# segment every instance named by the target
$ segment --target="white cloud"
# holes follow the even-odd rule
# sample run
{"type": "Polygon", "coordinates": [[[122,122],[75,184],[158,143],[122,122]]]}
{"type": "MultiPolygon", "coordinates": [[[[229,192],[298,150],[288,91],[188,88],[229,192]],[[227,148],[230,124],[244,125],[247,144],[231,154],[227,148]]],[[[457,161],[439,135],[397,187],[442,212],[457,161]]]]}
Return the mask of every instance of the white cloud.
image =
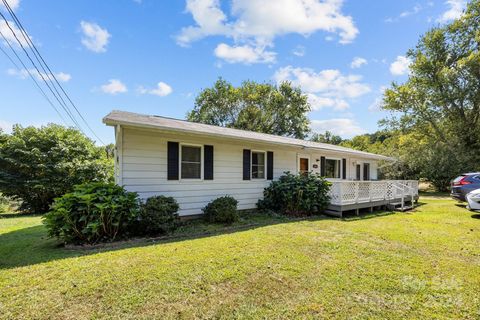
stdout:
{"type": "Polygon", "coordinates": [[[186,11],[192,14],[197,25],[183,28],[176,40],[181,44],[186,44],[207,36],[222,35],[238,39],[238,38],[255,39],[257,43],[270,43],[276,36],[291,33],[298,33],[304,35],[308,35],[320,30],[339,34],[341,43],[347,43],[352,41],[358,33],[351,17],[341,14],[342,0],[279,0],[275,1],[265,0],[233,0],[231,6],[231,21],[221,9],[219,0],[187,0],[186,11]]]}
{"type": "Polygon", "coordinates": [[[172,87],[164,82],[158,82],[157,87],[153,89],[147,89],[143,87],[139,87],[137,91],[141,94],[148,94],[160,96],[166,96],[172,93],[173,91],[172,87]]]}
{"type": "Polygon", "coordinates": [[[305,54],[306,50],[304,46],[298,46],[291,52],[295,55],[299,57],[303,57],[305,54]]]}
{"type": "MultiPolygon", "coordinates": [[[[16,38],[15,39],[15,34],[22,46],[26,47],[28,44],[26,40],[23,36],[21,31],[18,29],[13,21],[8,20],[7,19],[8,23],[4,20],[0,20],[0,32],[1,32],[12,47],[20,47],[16,38]],[[13,29],[13,34],[12,32],[13,29]]],[[[3,40],[3,44],[6,45],[5,40],[3,40]]],[[[32,39],[30,36],[28,37],[32,39]]]]}
{"type": "MultiPolygon", "coordinates": [[[[6,1],[12,10],[14,11],[18,8],[20,4],[20,0],[6,0],[6,1]]],[[[6,8],[3,2],[3,1],[0,1],[0,7],[6,8]]]]}
{"type": "Polygon", "coordinates": [[[125,84],[123,84],[120,80],[116,79],[110,79],[107,84],[105,84],[101,86],[101,90],[105,93],[115,95],[119,93],[124,93],[128,91],[128,90],[125,84]]]}
{"type": "Polygon", "coordinates": [[[390,70],[391,74],[397,76],[404,75],[409,73],[409,67],[411,63],[410,59],[404,56],[397,56],[396,60],[390,65],[390,70]]]}
{"type": "Polygon", "coordinates": [[[309,100],[313,110],[318,110],[325,107],[331,107],[337,110],[345,110],[349,108],[347,100],[359,97],[371,91],[367,84],[361,82],[362,77],[357,75],[344,75],[338,70],[324,70],[317,72],[311,69],[305,68],[295,68],[291,66],[287,66],[276,71],[273,77],[276,82],[290,81],[293,85],[301,87],[302,90],[307,93],[309,100]]]}
{"type": "Polygon", "coordinates": [[[99,26],[98,24],[89,22],[81,21],[80,23],[82,31],[84,36],[81,41],[84,46],[88,49],[92,51],[97,53],[106,52],[106,46],[108,45],[109,39],[111,36],[109,32],[105,29],[99,26]]]}
{"type": "Polygon", "coordinates": [[[275,53],[270,51],[265,51],[264,48],[258,47],[252,47],[248,45],[238,46],[230,46],[224,43],[220,43],[215,49],[214,52],[215,56],[219,58],[224,60],[229,63],[242,63],[246,64],[265,63],[271,63],[275,62],[275,53]]]}
{"type": "MultiPolygon", "coordinates": [[[[401,12],[397,17],[390,17],[384,20],[389,23],[400,21],[398,20],[405,18],[406,18],[410,16],[415,15],[422,11],[424,9],[420,4],[416,4],[412,9],[401,12]]],[[[434,4],[428,1],[427,6],[431,6],[434,4]]]]}
{"type": "Polygon", "coordinates": [[[384,93],[387,88],[387,86],[381,86],[378,90],[378,95],[372,103],[368,106],[368,110],[371,112],[378,112],[382,111],[383,101],[384,93]]]}
{"type": "MultiPolygon", "coordinates": [[[[44,79],[49,81],[53,81],[54,79],[52,75],[41,72],[42,73],[39,72],[35,69],[28,69],[28,71],[25,69],[19,69],[21,70],[11,68],[7,70],[7,74],[13,76],[15,76],[21,79],[25,79],[29,77],[29,76],[28,72],[37,78],[37,80],[41,81],[44,79]]],[[[71,79],[71,75],[67,73],[61,72],[57,72],[59,73],[54,73],[55,78],[60,82],[67,82],[71,79]]]]}
{"type": "Polygon", "coordinates": [[[367,132],[357,124],[353,119],[345,118],[335,118],[337,119],[321,120],[311,120],[311,126],[313,131],[322,133],[326,131],[329,131],[344,138],[350,138],[356,135],[362,134],[367,132]]]}
{"type": "Polygon", "coordinates": [[[364,58],[359,57],[355,57],[352,61],[350,66],[352,67],[350,68],[359,68],[363,65],[369,64],[368,63],[368,61],[364,58]]]}
{"type": "Polygon", "coordinates": [[[343,0],[278,0],[274,1],[268,0],[231,0],[230,17],[222,10],[219,0],[187,0],[186,11],[192,15],[195,25],[182,28],[176,39],[179,45],[186,46],[195,41],[210,36],[224,36],[233,40],[235,45],[230,48],[237,48],[246,44],[250,47],[254,47],[263,52],[265,47],[273,47],[275,37],[287,34],[295,33],[307,36],[318,31],[324,31],[338,35],[340,43],[351,43],[358,34],[358,30],[355,26],[352,17],[344,15],[341,11],[343,0]]]}
{"type": "Polygon", "coordinates": [[[437,22],[442,23],[448,22],[452,20],[454,20],[458,18],[463,14],[463,10],[465,9],[466,5],[466,1],[464,0],[448,0],[444,3],[448,6],[448,10],[444,12],[441,16],[437,18],[437,22]]]}
{"type": "Polygon", "coordinates": [[[0,130],[4,130],[2,131],[6,133],[11,133],[13,124],[7,121],[1,120],[0,118],[0,130]]]}

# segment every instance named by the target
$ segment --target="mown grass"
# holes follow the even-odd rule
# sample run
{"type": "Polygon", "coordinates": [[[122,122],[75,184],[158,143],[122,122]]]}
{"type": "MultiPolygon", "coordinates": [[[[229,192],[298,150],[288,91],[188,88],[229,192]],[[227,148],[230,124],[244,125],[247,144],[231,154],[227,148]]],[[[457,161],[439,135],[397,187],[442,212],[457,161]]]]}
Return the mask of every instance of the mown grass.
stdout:
{"type": "Polygon", "coordinates": [[[450,199],[437,197],[421,197],[422,204],[414,212],[370,215],[357,218],[292,220],[281,218],[260,217],[239,223],[239,229],[194,224],[179,231],[175,238],[166,241],[125,243],[114,247],[92,250],[67,250],[58,246],[54,240],[47,240],[39,216],[0,218],[0,318],[70,319],[113,318],[165,319],[190,318],[324,318],[350,319],[385,318],[391,319],[450,318],[475,319],[480,318],[480,220],[450,199]]]}

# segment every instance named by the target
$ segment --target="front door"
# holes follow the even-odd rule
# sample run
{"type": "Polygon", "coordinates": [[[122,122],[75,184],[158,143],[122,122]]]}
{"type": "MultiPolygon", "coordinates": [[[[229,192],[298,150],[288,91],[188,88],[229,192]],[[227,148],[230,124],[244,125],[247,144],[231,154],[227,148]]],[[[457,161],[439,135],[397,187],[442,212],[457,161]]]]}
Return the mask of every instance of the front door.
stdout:
{"type": "Polygon", "coordinates": [[[299,170],[301,174],[305,174],[309,172],[309,159],[307,158],[300,158],[299,161],[299,170]]]}
{"type": "Polygon", "coordinates": [[[310,170],[310,156],[306,154],[297,154],[297,167],[298,173],[303,174],[305,174],[309,172],[310,170]]]}
{"type": "Polygon", "coordinates": [[[370,180],[370,164],[368,163],[364,163],[363,166],[364,171],[363,174],[363,180],[367,181],[370,180]]]}
{"type": "Polygon", "coordinates": [[[356,164],[356,180],[359,180],[357,181],[361,180],[361,166],[360,164],[356,164]]]}

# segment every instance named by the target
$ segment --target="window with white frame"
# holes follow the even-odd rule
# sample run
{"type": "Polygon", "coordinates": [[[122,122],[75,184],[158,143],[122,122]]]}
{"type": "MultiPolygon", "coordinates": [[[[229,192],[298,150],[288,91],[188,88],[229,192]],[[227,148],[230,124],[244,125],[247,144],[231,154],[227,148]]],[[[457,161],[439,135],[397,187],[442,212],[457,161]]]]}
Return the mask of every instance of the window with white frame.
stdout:
{"type": "Polygon", "coordinates": [[[265,160],[266,162],[265,152],[261,151],[252,151],[251,171],[251,175],[252,179],[265,179],[265,160]]]}
{"type": "Polygon", "coordinates": [[[202,146],[186,145],[181,145],[181,179],[202,179],[202,146]]]}
{"type": "Polygon", "coordinates": [[[340,178],[341,176],[341,160],[335,159],[326,159],[325,164],[325,177],[328,178],[340,178]]]}

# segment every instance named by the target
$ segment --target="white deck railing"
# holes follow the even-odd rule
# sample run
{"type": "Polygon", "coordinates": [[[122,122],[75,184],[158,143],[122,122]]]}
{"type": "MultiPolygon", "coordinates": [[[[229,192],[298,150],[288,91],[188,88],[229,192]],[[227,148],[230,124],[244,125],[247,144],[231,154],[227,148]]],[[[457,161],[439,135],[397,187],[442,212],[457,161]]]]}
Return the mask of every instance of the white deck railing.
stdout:
{"type": "Polygon", "coordinates": [[[330,190],[331,204],[336,205],[344,205],[360,203],[365,203],[385,200],[402,199],[402,203],[407,196],[413,197],[411,198],[418,196],[418,181],[414,180],[392,180],[370,181],[357,181],[333,180],[330,190]]]}

